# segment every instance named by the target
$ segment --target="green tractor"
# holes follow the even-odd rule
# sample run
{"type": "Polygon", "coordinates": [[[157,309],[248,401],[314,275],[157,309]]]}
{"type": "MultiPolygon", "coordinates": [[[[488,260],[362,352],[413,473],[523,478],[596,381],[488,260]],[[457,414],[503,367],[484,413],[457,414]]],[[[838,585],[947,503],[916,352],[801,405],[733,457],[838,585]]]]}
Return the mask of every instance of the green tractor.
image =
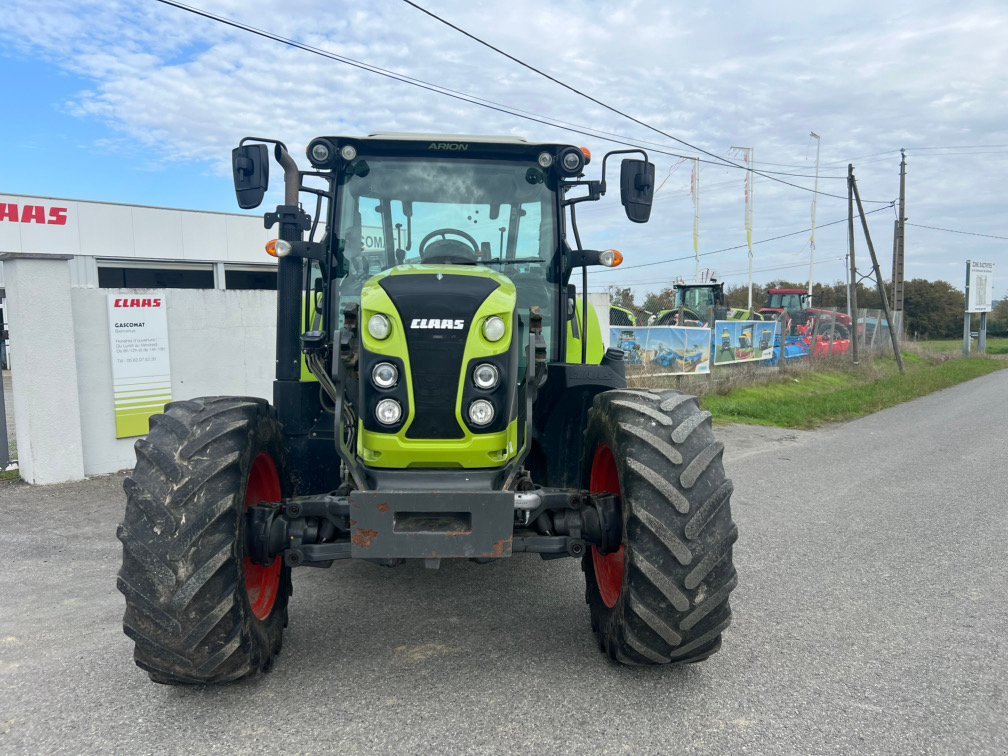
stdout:
{"type": "Polygon", "coordinates": [[[675,298],[675,308],[660,310],[655,316],[653,324],[661,326],[674,325],[701,326],[711,326],[710,319],[713,313],[713,320],[763,320],[763,315],[751,311],[737,308],[729,308],[724,290],[724,283],[712,279],[697,283],[678,282],[674,284],[675,298]],[[681,308],[683,323],[679,323],[681,308]]]}
{"type": "Polygon", "coordinates": [[[736,583],[731,547],[736,539],[720,445],[694,398],[669,391],[628,391],[620,350],[604,350],[598,319],[570,281],[578,270],[586,292],[587,266],[619,264],[620,253],[580,248],[575,206],[606,194],[605,163],[613,154],[643,153],[621,160],[621,200],[631,222],[649,220],[655,168],[640,149],[608,153],[598,181],[583,178],[589,153],[574,146],[501,138],[376,135],[315,138],[306,149],[312,170],[301,171],[280,141],[247,138],[232,152],[236,194],[241,208],[258,207],[268,186],[270,144],[284,175],[285,202],[264,218],[279,234],[266,248],[279,258],[276,369],[273,402],[247,397],[209,397],[170,403],[136,446],[137,466],[125,482],[127,507],[118,534],[124,548],[118,586],[126,599],[124,630],[135,643],[135,661],[156,683],[201,684],[234,680],[269,669],[281,647],[294,566],[327,567],[337,560],[360,559],[390,566],[415,559],[434,569],[445,559],[498,560],[523,552],[581,560],[592,627],[607,656],[630,665],[698,662],[717,651],[730,618],[729,595],[736,583]],[[315,198],[313,215],[302,210],[302,195],[315,198]]]}

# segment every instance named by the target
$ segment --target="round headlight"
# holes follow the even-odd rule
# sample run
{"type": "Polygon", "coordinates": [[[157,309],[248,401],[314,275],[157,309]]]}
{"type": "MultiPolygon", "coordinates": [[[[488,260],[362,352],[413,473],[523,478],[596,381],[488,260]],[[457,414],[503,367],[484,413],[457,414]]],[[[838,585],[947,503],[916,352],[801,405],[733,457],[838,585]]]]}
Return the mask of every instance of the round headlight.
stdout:
{"type": "Polygon", "coordinates": [[[497,342],[505,335],[506,329],[506,325],[504,321],[500,316],[492,315],[485,320],[482,327],[484,337],[491,342],[497,342]]]}
{"type": "Polygon", "coordinates": [[[357,151],[355,147],[351,145],[347,144],[342,147],[340,151],[340,156],[346,161],[351,161],[355,159],[357,155],[357,151]]]}
{"type": "Polygon", "coordinates": [[[392,363],[382,362],[375,365],[372,371],[372,381],[378,388],[387,389],[392,387],[397,383],[398,377],[398,372],[396,368],[392,363]]]}
{"type": "Polygon", "coordinates": [[[570,148],[564,151],[560,159],[561,165],[564,171],[570,174],[576,174],[584,167],[584,156],[582,152],[575,148],[570,148]]]}
{"type": "Polygon", "coordinates": [[[377,313],[372,315],[368,322],[368,332],[374,339],[382,340],[388,337],[391,327],[389,319],[383,314],[377,313]]]}
{"type": "Polygon", "coordinates": [[[481,389],[488,390],[493,389],[498,384],[499,378],[499,372],[495,365],[484,363],[478,365],[475,369],[473,375],[474,382],[477,387],[481,389]]]}
{"type": "Polygon", "coordinates": [[[544,168],[549,168],[553,162],[553,158],[551,154],[547,152],[542,152],[538,157],[537,161],[540,167],[544,168]]]}
{"type": "Polygon", "coordinates": [[[488,424],[493,420],[494,414],[493,406],[489,401],[482,399],[478,399],[470,404],[468,411],[468,415],[471,422],[475,425],[480,426],[484,426],[488,424]]]}
{"type": "Polygon", "coordinates": [[[312,145],[310,152],[313,162],[320,163],[325,163],[331,158],[331,151],[329,145],[324,142],[317,142],[312,145]]]}
{"type": "Polygon", "coordinates": [[[395,399],[386,398],[378,402],[375,409],[375,415],[377,420],[384,425],[394,425],[401,419],[402,413],[402,407],[395,399]]]}

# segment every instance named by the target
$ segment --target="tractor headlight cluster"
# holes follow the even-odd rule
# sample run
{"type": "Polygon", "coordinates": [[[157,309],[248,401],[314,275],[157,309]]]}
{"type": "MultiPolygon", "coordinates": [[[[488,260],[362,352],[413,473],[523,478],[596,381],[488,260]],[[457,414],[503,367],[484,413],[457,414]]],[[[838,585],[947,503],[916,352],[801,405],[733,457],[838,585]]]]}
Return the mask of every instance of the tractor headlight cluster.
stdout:
{"type": "Polygon", "coordinates": [[[368,321],[368,331],[371,336],[378,340],[383,340],[388,337],[391,329],[391,325],[389,319],[384,315],[380,313],[375,313],[368,321]]]}
{"type": "Polygon", "coordinates": [[[490,390],[496,387],[499,381],[499,371],[495,365],[488,363],[482,363],[477,365],[473,372],[473,380],[475,385],[479,388],[485,390],[490,390]]]}
{"type": "Polygon", "coordinates": [[[310,162],[315,169],[327,169],[333,167],[335,155],[335,146],[328,140],[324,138],[318,138],[309,143],[306,151],[310,162]]]}
{"type": "Polygon", "coordinates": [[[381,389],[388,389],[394,387],[398,380],[398,371],[394,364],[386,362],[380,362],[373,368],[371,376],[375,386],[381,389]]]}
{"type": "Polygon", "coordinates": [[[580,174],[585,166],[586,158],[583,152],[577,148],[573,147],[569,147],[561,151],[559,158],[559,165],[564,174],[571,176],[575,176],[580,174]]]}
{"type": "Polygon", "coordinates": [[[488,425],[493,419],[495,414],[493,406],[490,402],[484,399],[477,399],[470,404],[468,410],[468,416],[473,425],[480,426],[488,425]]]}
{"type": "Polygon", "coordinates": [[[491,342],[496,342],[501,340],[504,336],[506,332],[506,325],[503,319],[497,315],[492,315],[483,322],[482,331],[485,338],[491,342]]]}
{"type": "Polygon", "coordinates": [[[391,426],[399,422],[402,416],[402,407],[399,402],[394,399],[386,398],[378,402],[375,408],[375,415],[377,420],[384,425],[391,426]]]}

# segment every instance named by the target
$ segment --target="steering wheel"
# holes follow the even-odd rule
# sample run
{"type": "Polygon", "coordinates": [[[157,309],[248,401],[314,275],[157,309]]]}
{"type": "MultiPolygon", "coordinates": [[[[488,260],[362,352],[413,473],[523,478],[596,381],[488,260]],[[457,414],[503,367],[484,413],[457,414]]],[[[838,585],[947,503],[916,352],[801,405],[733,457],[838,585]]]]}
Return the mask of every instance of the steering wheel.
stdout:
{"type": "Polygon", "coordinates": [[[479,245],[472,236],[461,230],[446,227],[434,230],[423,237],[418,248],[418,253],[422,263],[451,263],[474,264],[478,261],[479,245]],[[448,235],[459,236],[468,243],[470,250],[461,241],[448,239],[448,235]],[[443,237],[431,243],[432,239],[437,236],[443,237]],[[431,253],[427,254],[428,247],[433,247],[431,253]]]}

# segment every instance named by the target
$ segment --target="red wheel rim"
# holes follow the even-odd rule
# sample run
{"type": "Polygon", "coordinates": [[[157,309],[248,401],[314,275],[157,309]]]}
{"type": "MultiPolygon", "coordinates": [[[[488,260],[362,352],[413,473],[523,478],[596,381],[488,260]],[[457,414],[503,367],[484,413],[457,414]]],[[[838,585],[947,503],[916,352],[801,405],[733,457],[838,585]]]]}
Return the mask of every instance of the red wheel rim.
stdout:
{"type": "MultiPolygon", "coordinates": [[[[260,620],[268,619],[273,609],[279,591],[282,560],[276,557],[270,566],[264,566],[253,563],[246,555],[243,564],[246,591],[253,614],[260,620]]],[[[260,453],[254,461],[248,479],[245,501],[245,509],[260,503],[274,503],[281,501],[281,492],[278,472],[273,458],[268,453],[260,453]]]]}
{"type": "MultiPolygon", "coordinates": [[[[603,555],[596,546],[592,546],[592,558],[597,586],[603,603],[610,609],[614,608],[621,596],[625,570],[624,546],[620,545],[617,551],[603,555]]],[[[608,446],[601,445],[596,450],[593,460],[590,479],[590,491],[596,493],[609,493],[617,496],[621,495],[618,473],[614,457],[608,446]]]]}

